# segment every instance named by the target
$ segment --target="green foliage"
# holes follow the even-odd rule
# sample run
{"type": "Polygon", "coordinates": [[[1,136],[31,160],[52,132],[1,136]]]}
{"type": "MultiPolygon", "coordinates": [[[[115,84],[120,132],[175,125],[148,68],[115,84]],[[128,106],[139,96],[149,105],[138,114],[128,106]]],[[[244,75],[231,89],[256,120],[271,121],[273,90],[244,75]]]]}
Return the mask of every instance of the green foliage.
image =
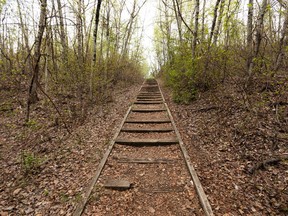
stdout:
{"type": "Polygon", "coordinates": [[[175,47],[171,60],[164,65],[161,69],[166,84],[172,89],[174,101],[178,103],[182,103],[186,104],[190,102],[195,99],[198,92],[208,90],[208,89],[217,87],[217,85],[225,79],[226,73],[227,68],[231,67],[232,61],[232,56],[231,51],[225,49],[221,47],[216,48],[212,47],[210,52],[204,56],[193,58],[192,57],[190,46],[186,44],[182,44],[182,46],[175,47]],[[209,64],[205,63],[209,62],[209,64]]]}
{"type": "Polygon", "coordinates": [[[36,174],[38,172],[43,161],[43,159],[37,156],[33,153],[32,152],[24,151],[21,155],[21,162],[22,168],[23,170],[25,175],[30,174],[36,174]]]}
{"type": "Polygon", "coordinates": [[[190,102],[195,98],[197,91],[195,84],[195,79],[197,68],[194,60],[193,62],[190,53],[188,47],[183,47],[175,50],[172,60],[162,68],[164,72],[166,84],[172,89],[173,95],[173,100],[178,103],[184,103],[186,104],[190,102]]]}

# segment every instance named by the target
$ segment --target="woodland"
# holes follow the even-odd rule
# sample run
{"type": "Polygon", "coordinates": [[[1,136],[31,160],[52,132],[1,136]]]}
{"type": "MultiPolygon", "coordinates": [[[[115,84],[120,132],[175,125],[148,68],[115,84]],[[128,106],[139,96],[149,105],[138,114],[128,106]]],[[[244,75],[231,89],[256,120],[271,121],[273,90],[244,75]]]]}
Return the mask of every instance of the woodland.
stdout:
{"type": "MultiPolygon", "coordinates": [[[[82,189],[92,176],[114,131],[133,101],[144,78],[153,77],[157,78],[189,153],[210,202],[215,215],[287,215],[288,211],[288,11],[288,1],[281,0],[104,0],[0,0],[0,211],[0,215],[70,215],[80,198],[82,189]],[[146,34],[140,12],[152,2],[156,12],[153,23],[153,51],[149,52],[154,60],[147,60],[147,49],[143,43],[146,34]]],[[[146,14],[145,19],[149,19],[150,14],[146,14]]]]}

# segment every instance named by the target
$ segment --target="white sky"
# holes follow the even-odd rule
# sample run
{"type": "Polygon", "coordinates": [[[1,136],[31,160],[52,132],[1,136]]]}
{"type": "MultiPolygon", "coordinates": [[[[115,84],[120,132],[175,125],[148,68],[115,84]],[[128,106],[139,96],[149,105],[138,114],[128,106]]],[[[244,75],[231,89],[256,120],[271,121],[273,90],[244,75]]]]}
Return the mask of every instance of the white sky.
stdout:
{"type": "Polygon", "coordinates": [[[144,30],[142,44],[143,44],[145,57],[150,66],[154,61],[155,55],[153,51],[153,47],[154,41],[153,43],[154,31],[154,27],[157,14],[157,8],[158,0],[147,0],[146,4],[145,4],[140,12],[139,16],[140,20],[139,18],[140,25],[144,27],[144,30]]]}

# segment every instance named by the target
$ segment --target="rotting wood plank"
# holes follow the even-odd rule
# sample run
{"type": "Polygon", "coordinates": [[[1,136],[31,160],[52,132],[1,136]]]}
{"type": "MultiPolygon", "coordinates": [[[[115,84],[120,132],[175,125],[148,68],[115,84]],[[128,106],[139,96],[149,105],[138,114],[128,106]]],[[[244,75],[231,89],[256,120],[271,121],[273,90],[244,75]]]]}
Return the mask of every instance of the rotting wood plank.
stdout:
{"type": "Polygon", "coordinates": [[[152,95],[148,94],[150,95],[139,95],[136,97],[143,97],[147,98],[145,97],[154,98],[161,98],[163,97],[159,94],[160,95],[156,94],[158,95],[152,95]]]}
{"type": "Polygon", "coordinates": [[[159,98],[155,99],[147,99],[139,98],[141,99],[137,98],[137,101],[144,102],[163,102],[163,99],[157,99],[159,98]]]}
{"type": "Polygon", "coordinates": [[[122,127],[121,132],[131,132],[138,133],[153,132],[170,132],[175,130],[172,128],[123,128],[122,127]]]}
{"type": "Polygon", "coordinates": [[[142,96],[143,97],[144,96],[148,97],[146,96],[151,97],[151,96],[154,97],[161,97],[161,95],[157,93],[158,94],[152,93],[148,93],[150,94],[146,93],[144,94],[140,93],[139,95],[138,93],[138,96],[142,96]]]}
{"type": "Polygon", "coordinates": [[[129,181],[121,179],[111,179],[107,180],[104,184],[104,187],[107,188],[121,190],[126,190],[131,188],[131,183],[129,181]]]}
{"type": "Polygon", "coordinates": [[[149,85],[146,84],[141,87],[143,88],[158,88],[158,85],[156,84],[151,84],[153,85],[147,84],[149,85]]]}
{"type": "Polygon", "coordinates": [[[162,101],[138,101],[134,102],[134,104],[161,104],[164,102],[162,101]]]}
{"type": "Polygon", "coordinates": [[[81,216],[82,213],[85,207],[93,188],[97,181],[100,175],[112,150],[115,143],[115,139],[117,138],[120,133],[121,129],[123,126],[132,108],[131,106],[130,106],[120,125],[115,133],[113,138],[110,142],[108,148],[105,153],[102,159],[97,168],[96,172],[89,185],[86,191],[82,194],[82,198],[79,202],[76,207],[76,209],[73,214],[73,216],[81,216]]]}
{"type": "Polygon", "coordinates": [[[139,124],[144,123],[142,124],[149,123],[153,123],[151,124],[158,123],[171,123],[171,120],[169,119],[130,119],[129,121],[129,119],[124,122],[126,123],[141,123],[139,124]]]}
{"type": "Polygon", "coordinates": [[[145,100],[149,99],[150,100],[163,100],[163,98],[159,96],[160,97],[156,96],[158,97],[144,96],[138,96],[137,99],[145,100]]]}
{"type": "Polygon", "coordinates": [[[139,139],[135,138],[123,139],[117,138],[115,141],[115,143],[125,145],[139,146],[146,145],[164,145],[177,144],[179,142],[178,139],[174,138],[166,139],[139,139]]]}
{"type": "Polygon", "coordinates": [[[138,93],[140,94],[137,95],[155,95],[160,96],[161,94],[161,93],[157,91],[156,93],[156,91],[152,92],[146,92],[148,91],[142,92],[144,91],[138,93]]]}
{"type": "Polygon", "coordinates": [[[132,110],[130,111],[135,112],[162,112],[167,110],[162,108],[161,110],[161,108],[157,109],[144,109],[132,108],[132,110]]]}

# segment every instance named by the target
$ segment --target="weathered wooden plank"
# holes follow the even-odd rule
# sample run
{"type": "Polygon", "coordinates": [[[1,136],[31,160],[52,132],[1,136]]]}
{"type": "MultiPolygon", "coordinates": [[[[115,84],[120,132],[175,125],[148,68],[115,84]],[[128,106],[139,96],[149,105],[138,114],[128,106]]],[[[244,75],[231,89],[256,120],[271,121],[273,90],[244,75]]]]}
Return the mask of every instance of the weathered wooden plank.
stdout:
{"type": "Polygon", "coordinates": [[[169,138],[163,139],[140,139],[134,138],[124,139],[118,138],[114,141],[118,144],[131,145],[135,146],[150,145],[165,145],[176,144],[178,143],[178,139],[174,138],[167,139],[169,138]]]}
{"type": "Polygon", "coordinates": [[[146,87],[150,88],[149,87],[155,88],[156,87],[160,87],[156,84],[147,84],[149,85],[146,84],[141,87],[143,88],[148,88],[146,87]]]}
{"type": "Polygon", "coordinates": [[[163,100],[163,98],[159,96],[160,97],[156,96],[158,97],[145,96],[141,96],[139,97],[138,95],[137,99],[140,100],[140,99],[143,100],[163,100]]]}
{"type": "Polygon", "coordinates": [[[144,109],[134,108],[133,107],[132,112],[160,112],[165,111],[167,110],[162,108],[161,110],[161,108],[157,109],[144,109]]]}
{"type": "Polygon", "coordinates": [[[138,101],[134,102],[134,104],[160,104],[164,102],[162,101],[138,101]]]}
{"type": "Polygon", "coordinates": [[[163,101],[163,99],[161,98],[141,98],[137,97],[137,101],[163,101]]]}
{"type": "Polygon", "coordinates": [[[138,133],[153,132],[170,132],[175,130],[172,128],[122,128],[121,131],[124,132],[131,132],[138,133]]]}
{"type": "Polygon", "coordinates": [[[144,123],[153,123],[151,124],[156,123],[171,123],[171,120],[169,119],[130,119],[129,121],[129,119],[124,122],[126,123],[141,123],[139,124],[144,123]]]}
{"type": "Polygon", "coordinates": [[[161,93],[157,91],[158,92],[153,91],[155,92],[149,91],[151,92],[145,91],[146,92],[140,91],[138,95],[159,95],[157,96],[161,95],[161,93]]]}
{"type": "Polygon", "coordinates": [[[121,179],[111,179],[107,180],[104,184],[104,187],[107,188],[115,189],[119,190],[123,190],[130,189],[131,187],[131,183],[129,181],[121,179]]]}

